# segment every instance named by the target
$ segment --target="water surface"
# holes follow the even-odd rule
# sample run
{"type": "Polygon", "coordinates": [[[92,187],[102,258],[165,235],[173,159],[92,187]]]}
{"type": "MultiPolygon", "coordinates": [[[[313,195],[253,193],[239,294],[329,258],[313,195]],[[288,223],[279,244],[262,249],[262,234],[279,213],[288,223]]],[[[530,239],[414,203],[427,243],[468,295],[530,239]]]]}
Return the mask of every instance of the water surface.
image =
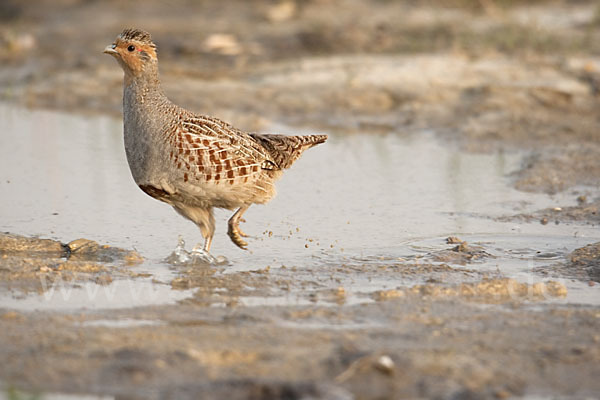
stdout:
{"type": "MultiPolygon", "coordinates": [[[[351,262],[387,262],[445,248],[444,238],[453,235],[474,242],[486,242],[497,257],[488,265],[510,276],[529,271],[533,264],[550,261],[539,259],[539,253],[552,254],[559,260],[574,249],[598,240],[600,235],[595,228],[579,225],[497,222],[494,217],[535,211],[541,208],[574,204],[574,197],[570,192],[553,196],[520,192],[510,186],[510,173],[518,169],[524,154],[510,153],[471,154],[439,141],[432,132],[423,131],[401,134],[331,135],[327,143],[308,150],[277,184],[279,195],[267,205],[251,207],[241,228],[252,236],[248,241],[250,251],[242,251],[232,244],[226,234],[226,222],[232,212],[217,210],[217,229],[211,253],[226,256],[230,263],[224,273],[267,267],[318,265],[328,266],[351,262]]],[[[115,246],[135,249],[148,259],[143,268],[164,272],[164,259],[176,247],[178,235],[183,235],[189,248],[203,239],[195,225],[177,215],[170,207],[147,196],[137,188],[131,177],[124,153],[121,121],[113,118],[27,110],[1,104],[2,134],[0,138],[0,213],[1,229],[8,232],[54,238],[64,241],[84,237],[115,246]]],[[[272,126],[268,131],[282,133],[310,133],[282,126],[272,126]]],[[[248,305],[265,303],[259,299],[247,298],[248,305]]]]}

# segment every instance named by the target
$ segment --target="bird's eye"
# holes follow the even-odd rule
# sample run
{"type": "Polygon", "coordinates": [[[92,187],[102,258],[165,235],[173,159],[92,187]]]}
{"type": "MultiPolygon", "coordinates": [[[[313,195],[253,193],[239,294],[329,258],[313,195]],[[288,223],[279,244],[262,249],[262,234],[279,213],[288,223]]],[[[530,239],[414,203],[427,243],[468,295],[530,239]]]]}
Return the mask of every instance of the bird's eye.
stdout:
{"type": "Polygon", "coordinates": [[[130,45],[130,47],[129,45],[127,49],[129,52],[133,52],[135,50],[135,46],[133,45],[130,45]]]}

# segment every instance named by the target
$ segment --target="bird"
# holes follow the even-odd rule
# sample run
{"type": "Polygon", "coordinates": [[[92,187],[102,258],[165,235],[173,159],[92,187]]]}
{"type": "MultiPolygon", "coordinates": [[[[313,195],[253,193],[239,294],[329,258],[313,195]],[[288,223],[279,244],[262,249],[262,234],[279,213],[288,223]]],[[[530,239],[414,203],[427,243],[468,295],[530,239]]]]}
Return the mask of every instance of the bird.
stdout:
{"type": "Polygon", "coordinates": [[[290,136],[286,135],[249,133],[236,128],[220,119],[191,112],[175,104],[168,99],[161,87],[158,67],[157,48],[149,32],[136,28],[125,28],[103,52],[116,58],[124,72],[123,115],[125,153],[133,179],[140,189],[153,198],[171,205],[177,213],[199,226],[205,244],[200,243],[192,250],[209,260],[215,260],[209,253],[215,230],[214,207],[235,211],[229,220],[227,233],[232,242],[246,251],[248,244],[243,238],[248,236],[238,227],[250,205],[266,203],[276,195],[274,183],[307,149],[325,142],[328,137],[323,134],[290,136]]]}

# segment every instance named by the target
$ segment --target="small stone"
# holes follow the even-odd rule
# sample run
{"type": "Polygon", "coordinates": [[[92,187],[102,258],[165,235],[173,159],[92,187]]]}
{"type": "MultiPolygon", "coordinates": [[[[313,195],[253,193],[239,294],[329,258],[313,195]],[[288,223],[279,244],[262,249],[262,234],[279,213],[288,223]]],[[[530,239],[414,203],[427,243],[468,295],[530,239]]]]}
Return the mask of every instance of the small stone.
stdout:
{"type": "Polygon", "coordinates": [[[447,238],[446,241],[447,244],[459,244],[463,243],[463,239],[462,241],[460,238],[453,236],[451,236],[447,238]]]}
{"type": "Polygon", "coordinates": [[[378,357],[375,363],[375,368],[381,372],[388,374],[391,374],[394,370],[395,364],[391,358],[387,355],[381,355],[383,356],[378,357]]]}
{"type": "Polygon", "coordinates": [[[124,260],[127,265],[132,265],[139,264],[143,262],[143,258],[140,254],[135,251],[130,251],[124,256],[124,260]]]}
{"type": "Polygon", "coordinates": [[[88,239],[81,238],[70,242],[66,245],[72,253],[89,253],[98,252],[100,245],[96,242],[88,239]]]}
{"type": "Polygon", "coordinates": [[[544,217],[540,220],[540,223],[543,225],[547,225],[548,223],[548,218],[544,217]]]}

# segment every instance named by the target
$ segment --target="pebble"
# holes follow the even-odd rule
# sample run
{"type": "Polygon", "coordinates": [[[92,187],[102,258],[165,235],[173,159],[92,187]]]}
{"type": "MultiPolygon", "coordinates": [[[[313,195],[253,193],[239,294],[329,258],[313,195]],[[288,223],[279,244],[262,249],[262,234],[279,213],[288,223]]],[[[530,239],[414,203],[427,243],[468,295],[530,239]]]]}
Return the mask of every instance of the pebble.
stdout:
{"type": "Polygon", "coordinates": [[[459,238],[454,236],[451,236],[446,238],[446,243],[449,244],[460,244],[464,242],[464,241],[459,238]]]}
{"type": "Polygon", "coordinates": [[[81,238],[72,241],[67,244],[67,246],[72,253],[89,253],[98,251],[99,247],[100,247],[98,243],[94,241],[87,239],[81,238]]]}
{"type": "Polygon", "coordinates": [[[134,251],[129,251],[123,258],[126,264],[129,265],[133,265],[141,263],[145,260],[143,258],[138,252],[134,251]]]}
{"type": "Polygon", "coordinates": [[[387,374],[391,374],[394,370],[395,364],[391,358],[387,355],[383,355],[379,357],[378,357],[375,363],[375,368],[378,370],[387,374]]]}

